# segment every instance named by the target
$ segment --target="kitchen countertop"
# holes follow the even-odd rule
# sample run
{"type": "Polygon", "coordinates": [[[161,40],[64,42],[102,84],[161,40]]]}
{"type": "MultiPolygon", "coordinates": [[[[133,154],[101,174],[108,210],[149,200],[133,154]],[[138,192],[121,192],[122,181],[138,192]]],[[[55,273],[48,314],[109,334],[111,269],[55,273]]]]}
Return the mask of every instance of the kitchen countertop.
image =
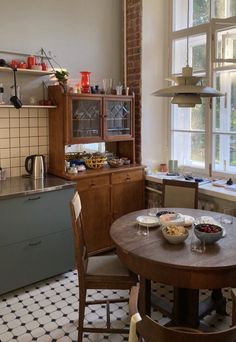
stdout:
{"type": "Polygon", "coordinates": [[[37,194],[37,193],[44,192],[59,190],[76,186],[76,183],[65,179],[54,176],[48,175],[43,179],[37,179],[35,180],[31,178],[26,176],[18,177],[7,178],[6,180],[0,180],[0,199],[19,197],[21,196],[37,194]]]}
{"type": "MultiPolygon", "coordinates": [[[[235,201],[236,203],[236,191],[229,190],[223,187],[214,186],[211,181],[202,181],[204,182],[199,182],[199,193],[202,194],[214,197],[219,198],[230,201],[235,201]]],[[[145,179],[153,182],[162,183],[163,178],[169,179],[173,179],[187,181],[183,178],[185,177],[177,176],[167,176],[166,173],[156,173],[158,174],[146,175],[145,179]]]]}

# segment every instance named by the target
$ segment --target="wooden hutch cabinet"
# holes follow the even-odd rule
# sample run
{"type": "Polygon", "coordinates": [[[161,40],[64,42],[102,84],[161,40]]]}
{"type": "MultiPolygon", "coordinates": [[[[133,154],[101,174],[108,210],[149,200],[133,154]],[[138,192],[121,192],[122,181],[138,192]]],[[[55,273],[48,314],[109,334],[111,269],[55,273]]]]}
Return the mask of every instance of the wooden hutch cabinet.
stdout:
{"type": "Polygon", "coordinates": [[[113,221],[126,213],[144,208],[144,167],[135,163],[134,113],[134,96],[123,96],[96,94],[62,94],[59,86],[49,86],[49,98],[57,104],[57,108],[49,110],[49,172],[64,178],[77,181],[77,188],[81,198],[86,239],[90,253],[101,252],[111,248],[112,244],[109,233],[110,226],[113,221]],[[131,160],[131,165],[116,168],[104,167],[100,169],[89,169],[74,175],[65,172],[65,145],[93,143],[96,142],[105,142],[106,150],[121,157],[125,157],[131,160]]]}

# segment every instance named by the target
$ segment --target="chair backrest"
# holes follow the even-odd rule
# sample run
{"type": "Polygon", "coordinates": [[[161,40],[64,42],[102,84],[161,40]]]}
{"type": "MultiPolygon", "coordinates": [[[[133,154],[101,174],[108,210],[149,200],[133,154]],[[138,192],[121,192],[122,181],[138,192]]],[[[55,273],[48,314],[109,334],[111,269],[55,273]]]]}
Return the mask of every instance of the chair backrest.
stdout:
{"type": "Polygon", "coordinates": [[[162,202],[162,206],[164,207],[187,208],[195,208],[195,210],[198,206],[198,183],[194,182],[174,180],[163,179],[162,202]]]}
{"type": "Polygon", "coordinates": [[[70,202],[71,216],[72,225],[74,238],[75,252],[77,266],[78,272],[79,277],[83,280],[85,276],[87,268],[88,260],[88,256],[85,238],[84,235],[83,223],[82,216],[82,211],[81,213],[82,208],[80,198],[78,192],[76,191],[73,198],[70,202]]]}
{"type": "MultiPolygon", "coordinates": [[[[234,327],[221,331],[204,333],[198,330],[193,329],[186,327],[166,327],[161,325],[157,322],[153,320],[148,316],[144,316],[141,320],[136,320],[136,333],[138,336],[138,341],[147,342],[203,342],[236,342],[236,327],[234,319],[232,321],[234,327]]],[[[129,302],[129,312],[131,317],[137,316],[138,312],[138,304],[139,284],[131,289],[130,297],[129,302]]],[[[232,290],[233,307],[232,311],[235,316],[236,291],[232,290]]],[[[132,317],[131,322],[132,324],[132,317]]],[[[133,330],[132,335],[133,337],[133,330]]]]}
{"type": "Polygon", "coordinates": [[[141,321],[137,322],[136,327],[138,334],[143,337],[145,342],[190,342],[188,341],[195,342],[236,342],[236,326],[233,327],[226,330],[214,332],[204,333],[193,329],[183,328],[169,328],[165,327],[154,321],[148,316],[144,316],[141,321]]]}

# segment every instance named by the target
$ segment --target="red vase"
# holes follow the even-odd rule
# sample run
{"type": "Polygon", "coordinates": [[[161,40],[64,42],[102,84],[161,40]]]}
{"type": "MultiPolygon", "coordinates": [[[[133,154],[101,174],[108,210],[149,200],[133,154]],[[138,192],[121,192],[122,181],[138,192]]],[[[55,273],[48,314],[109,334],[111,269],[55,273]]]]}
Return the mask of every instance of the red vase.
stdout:
{"type": "Polygon", "coordinates": [[[90,93],[90,76],[91,72],[86,71],[82,71],[81,73],[80,71],[81,77],[81,92],[84,93],[90,93]]]}

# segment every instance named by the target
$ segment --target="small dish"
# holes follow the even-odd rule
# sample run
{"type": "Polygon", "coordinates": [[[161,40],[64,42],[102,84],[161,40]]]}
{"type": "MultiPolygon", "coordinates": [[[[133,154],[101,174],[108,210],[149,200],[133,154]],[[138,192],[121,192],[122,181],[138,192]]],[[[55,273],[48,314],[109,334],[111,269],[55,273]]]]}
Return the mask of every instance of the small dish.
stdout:
{"type": "Polygon", "coordinates": [[[160,225],[159,219],[157,217],[153,216],[138,216],[136,219],[136,220],[139,224],[143,226],[154,227],[160,225]]]}
{"type": "Polygon", "coordinates": [[[195,218],[191,216],[187,215],[180,215],[184,218],[184,222],[183,226],[186,227],[188,227],[192,225],[195,220],[195,218]]]}
{"type": "Polygon", "coordinates": [[[165,214],[160,216],[159,219],[161,225],[166,226],[171,226],[176,225],[174,226],[180,225],[184,226],[183,225],[185,221],[184,217],[181,214],[175,213],[171,214],[165,214]]]}

